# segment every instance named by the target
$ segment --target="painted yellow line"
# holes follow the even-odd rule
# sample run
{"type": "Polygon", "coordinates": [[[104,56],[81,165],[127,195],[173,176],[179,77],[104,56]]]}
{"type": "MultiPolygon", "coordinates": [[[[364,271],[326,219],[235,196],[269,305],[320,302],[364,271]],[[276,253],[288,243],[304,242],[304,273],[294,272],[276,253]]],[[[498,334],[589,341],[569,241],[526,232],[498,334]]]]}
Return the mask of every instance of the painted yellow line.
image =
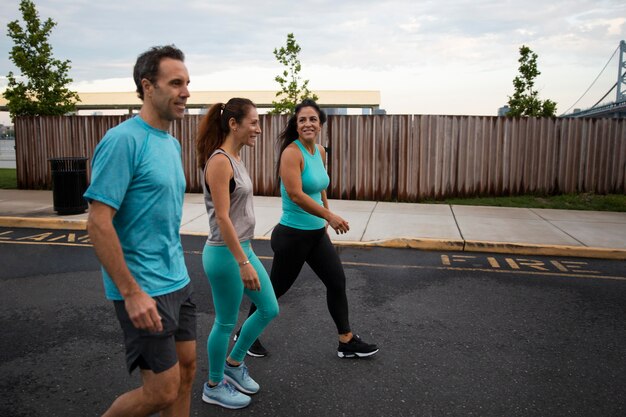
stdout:
{"type": "MultiPolygon", "coordinates": [[[[465,268],[461,267],[441,266],[410,265],[402,264],[387,264],[362,262],[342,261],[342,264],[348,266],[356,266],[378,268],[412,269],[425,270],[440,270],[482,272],[490,272],[529,275],[576,278],[597,279],[611,280],[626,281],[626,276],[595,275],[544,271],[546,272],[505,269],[496,269],[469,267],[465,268]]],[[[185,251],[185,253],[198,255],[202,255],[202,251],[185,251]]],[[[273,260],[272,256],[258,256],[259,259],[266,260],[273,260]]]]}
{"type": "Polygon", "coordinates": [[[51,245],[55,246],[88,247],[92,247],[92,244],[69,243],[61,242],[45,242],[47,241],[37,242],[20,241],[10,240],[0,240],[0,244],[4,243],[5,244],[10,244],[33,245],[51,245]]]}
{"type": "MultiPolygon", "coordinates": [[[[348,266],[354,266],[376,268],[413,269],[418,270],[430,270],[472,272],[497,273],[505,273],[519,275],[577,278],[607,280],[626,281],[626,276],[596,275],[582,274],[562,272],[536,271],[528,271],[517,269],[492,269],[488,268],[439,266],[395,264],[390,264],[359,262],[346,261],[341,264],[348,266]]],[[[0,243],[10,244],[68,246],[77,247],[92,247],[92,244],[71,243],[61,242],[39,241],[34,242],[30,241],[2,240],[0,238],[0,243]]],[[[185,251],[183,253],[202,256],[202,251],[193,250],[191,251],[185,251]]],[[[257,256],[262,260],[272,260],[273,256],[257,256]]]]}
{"type": "Polygon", "coordinates": [[[343,265],[374,267],[385,268],[410,269],[433,270],[471,271],[474,272],[487,272],[504,273],[528,275],[564,277],[613,280],[626,281],[626,276],[596,275],[582,274],[559,272],[544,272],[534,271],[514,270],[496,269],[469,267],[467,268],[462,267],[440,266],[408,265],[375,264],[371,263],[347,262],[342,262],[343,265]]]}

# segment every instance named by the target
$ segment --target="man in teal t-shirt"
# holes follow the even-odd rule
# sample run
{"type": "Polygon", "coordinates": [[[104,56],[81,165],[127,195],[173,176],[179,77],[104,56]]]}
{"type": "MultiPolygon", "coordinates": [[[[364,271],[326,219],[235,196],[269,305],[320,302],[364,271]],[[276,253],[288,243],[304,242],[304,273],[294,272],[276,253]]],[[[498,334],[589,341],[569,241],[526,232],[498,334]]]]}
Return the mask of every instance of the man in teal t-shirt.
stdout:
{"type": "Polygon", "coordinates": [[[196,362],[196,318],[190,279],[187,271],[179,232],[186,184],[181,159],[180,143],[168,133],[171,122],[183,117],[187,100],[189,77],[182,52],[173,46],[153,47],[139,56],[134,68],[134,78],[139,97],[143,102],[139,115],[109,130],[96,148],[93,159],[91,183],[84,195],[90,203],[88,226],[89,235],[101,263],[106,297],[112,301],[124,335],[127,367],[130,372],[137,367],[141,369],[142,386],[118,397],[103,416],[148,416],[163,410],[167,415],[188,416],[196,362]]]}
{"type": "MultiPolygon", "coordinates": [[[[108,132],[97,146],[93,159],[92,176],[93,180],[85,194],[86,198],[106,205],[117,211],[112,221],[118,236],[126,263],[140,287],[151,297],[162,295],[181,289],[190,282],[185,265],[179,235],[183,199],[186,185],[181,161],[181,151],[179,142],[165,131],[150,126],[139,115],[122,123],[108,132]]],[[[123,300],[122,295],[107,270],[102,268],[106,295],[109,300],[123,300]]]]}

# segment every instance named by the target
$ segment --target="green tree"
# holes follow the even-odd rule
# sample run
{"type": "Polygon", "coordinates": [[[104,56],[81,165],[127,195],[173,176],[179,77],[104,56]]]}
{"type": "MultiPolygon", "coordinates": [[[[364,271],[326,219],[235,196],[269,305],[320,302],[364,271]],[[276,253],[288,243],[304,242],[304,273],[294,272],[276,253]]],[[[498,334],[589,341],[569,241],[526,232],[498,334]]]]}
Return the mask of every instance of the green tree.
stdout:
{"type": "Polygon", "coordinates": [[[506,116],[552,117],[556,115],[556,103],[548,99],[543,101],[538,98],[538,91],[534,90],[535,78],[541,74],[537,67],[537,60],[538,56],[528,47],[524,45],[520,47],[519,70],[519,74],[513,81],[515,91],[513,96],[509,96],[508,104],[510,109],[506,116]]]}
{"type": "Polygon", "coordinates": [[[8,36],[13,39],[14,45],[10,53],[10,59],[21,72],[21,76],[17,77],[11,70],[7,76],[8,86],[3,94],[12,119],[22,115],[62,115],[75,110],[76,102],[80,101],[77,93],[71,91],[65,86],[73,81],[67,74],[70,68],[70,60],[62,61],[53,58],[51,46],[48,41],[52,28],[57,24],[50,18],[42,22],[33,2],[29,0],[21,0],[19,8],[26,26],[21,26],[18,20],[8,22],[8,36]]]}
{"type": "Polygon", "coordinates": [[[287,41],[286,46],[273,50],[274,55],[279,62],[286,67],[282,74],[275,77],[275,81],[279,83],[281,87],[280,91],[276,93],[276,97],[281,99],[278,101],[272,101],[273,108],[269,113],[276,114],[289,114],[293,113],[297,104],[305,98],[316,100],[319,98],[308,89],[309,80],[304,80],[300,85],[301,79],[299,74],[301,70],[301,64],[298,55],[301,50],[292,32],[287,35],[287,41]]]}

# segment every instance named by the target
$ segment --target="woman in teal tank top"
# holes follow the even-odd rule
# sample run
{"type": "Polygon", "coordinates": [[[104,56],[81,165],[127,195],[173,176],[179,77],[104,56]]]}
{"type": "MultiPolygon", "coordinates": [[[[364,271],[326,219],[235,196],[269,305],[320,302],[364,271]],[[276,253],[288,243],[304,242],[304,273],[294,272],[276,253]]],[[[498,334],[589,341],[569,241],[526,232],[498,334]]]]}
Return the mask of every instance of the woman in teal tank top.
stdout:
{"type": "MultiPolygon", "coordinates": [[[[352,332],[349,322],[349,314],[344,271],[340,260],[331,242],[327,232],[328,225],[338,234],[346,233],[349,229],[348,222],[330,210],[326,194],[329,180],[324,163],[326,157],[325,148],[315,143],[327,116],[313,100],[303,100],[296,108],[286,127],[279,137],[281,147],[277,175],[280,179],[280,186],[283,210],[280,222],[272,231],[271,244],[274,254],[270,277],[277,298],[286,293],[296,280],[305,262],[309,265],[327,288],[327,307],[337,328],[339,342],[337,353],[339,357],[368,357],[378,352],[378,347],[374,344],[365,343],[360,337],[352,332]]],[[[263,357],[267,352],[257,339],[248,353],[263,357]]],[[[250,315],[256,310],[253,304],[250,315]]]]}

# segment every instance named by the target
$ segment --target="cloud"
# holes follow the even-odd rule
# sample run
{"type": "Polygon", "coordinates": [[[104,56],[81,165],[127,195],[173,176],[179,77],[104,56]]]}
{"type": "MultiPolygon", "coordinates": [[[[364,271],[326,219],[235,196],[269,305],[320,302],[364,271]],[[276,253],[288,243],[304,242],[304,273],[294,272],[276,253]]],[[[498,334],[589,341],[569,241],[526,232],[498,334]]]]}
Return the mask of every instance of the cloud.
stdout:
{"type": "MultiPolygon", "coordinates": [[[[520,45],[526,44],[539,55],[541,95],[556,101],[562,110],[574,102],[599,72],[626,32],[626,4],[621,0],[557,0],[547,3],[537,0],[437,0],[348,0],[344,1],[312,0],[306,2],[242,0],[230,3],[195,0],[182,2],[171,0],[109,0],[105,2],[82,0],[36,0],[42,18],[50,17],[58,23],[50,39],[56,58],[72,60],[71,75],[78,89],[96,88],[119,89],[128,84],[136,56],[152,45],[174,43],[185,51],[193,88],[220,89],[277,89],[274,77],[281,69],[271,52],[285,43],[287,33],[293,32],[302,49],[303,78],[310,79],[310,87],[317,89],[380,89],[384,107],[391,111],[411,113],[494,114],[513,91],[512,80],[517,72],[520,45]]],[[[6,36],[6,23],[20,16],[15,4],[12,9],[5,6],[0,19],[0,37],[6,36]]],[[[1,42],[0,47],[0,75],[13,68],[8,60],[9,42],[1,42]]]]}

